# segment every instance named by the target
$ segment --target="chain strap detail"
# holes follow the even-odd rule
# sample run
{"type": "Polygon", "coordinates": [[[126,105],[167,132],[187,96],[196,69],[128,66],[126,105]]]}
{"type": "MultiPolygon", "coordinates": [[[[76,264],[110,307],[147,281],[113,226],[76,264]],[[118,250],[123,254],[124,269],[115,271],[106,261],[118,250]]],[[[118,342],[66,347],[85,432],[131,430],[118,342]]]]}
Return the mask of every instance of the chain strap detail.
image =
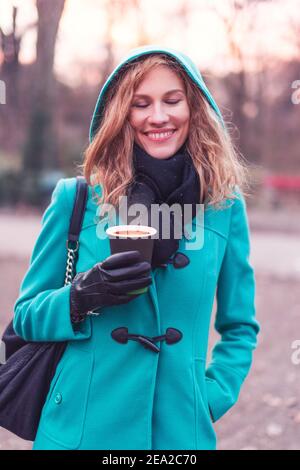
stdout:
{"type": "MultiPolygon", "coordinates": [[[[66,268],[65,281],[64,286],[70,285],[71,284],[74,277],[75,262],[77,254],[79,247],[79,243],[77,240],[75,246],[73,249],[70,245],[70,241],[68,239],[66,243],[67,247],[67,257],[66,268]]],[[[88,315],[93,315],[97,316],[101,314],[98,312],[89,311],[85,314],[88,315]]]]}
{"type": "Polygon", "coordinates": [[[78,250],[78,244],[77,242],[77,246],[74,250],[68,246],[68,242],[67,241],[67,246],[68,250],[67,255],[66,272],[65,279],[65,286],[71,284],[72,280],[74,276],[74,269],[75,263],[76,253],[78,250]]]}

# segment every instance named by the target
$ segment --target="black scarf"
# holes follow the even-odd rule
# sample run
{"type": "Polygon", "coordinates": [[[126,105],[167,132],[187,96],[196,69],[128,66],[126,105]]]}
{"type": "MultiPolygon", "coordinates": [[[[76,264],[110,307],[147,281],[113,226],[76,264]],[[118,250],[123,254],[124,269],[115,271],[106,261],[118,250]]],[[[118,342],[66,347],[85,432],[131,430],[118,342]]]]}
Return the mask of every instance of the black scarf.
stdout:
{"type": "MultiPolygon", "coordinates": [[[[135,181],[130,187],[127,193],[128,199],[128,208],[131,204],[142,203],[148,208],[148,225],[153,226],[158,229],[159,238],[154,240],[154,248],[152,260],[152,266],[153,268],[163,265],[177,250],[179,246],[179,239],[175,238],[174,225],[174,218],[171,212],[170,223],[170,239],[163,239],[161,226],[162,218],[160,217],[158,228],[151,221],[150,209],[152,204],[160,204],[165,203],[170,206],[175,203],[180,203],[182,210],[182,217],[179,228],[182,238],[184,225],[189,220],[184,220],[184,204],[192,204],[192,218],[196,217],[196,204],[199,204],[200,190],[199,178],[185,144],[171,157],[164,159],[159,159],[151,156],[143,149],[138,144],[134,143],[133,152],[133,161],[135,173],[135,181]]],[[[131,220],[128,216],[128,224],[131,220]]]]}

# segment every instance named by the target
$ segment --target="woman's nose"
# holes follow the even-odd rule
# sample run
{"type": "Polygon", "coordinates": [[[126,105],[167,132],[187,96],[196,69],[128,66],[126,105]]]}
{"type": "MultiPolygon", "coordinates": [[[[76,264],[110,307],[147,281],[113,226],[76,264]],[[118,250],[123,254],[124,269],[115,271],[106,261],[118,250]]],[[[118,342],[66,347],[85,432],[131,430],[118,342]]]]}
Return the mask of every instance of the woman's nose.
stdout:
{"type": "Polygon", "coordinates": [[[168,116],[165,111],[162,105],[160,104],[153,106],[151,112],[149,116],[149,120],[151,123],[155,123],[158,124],[166,122],[168,120],[168,116]]]}

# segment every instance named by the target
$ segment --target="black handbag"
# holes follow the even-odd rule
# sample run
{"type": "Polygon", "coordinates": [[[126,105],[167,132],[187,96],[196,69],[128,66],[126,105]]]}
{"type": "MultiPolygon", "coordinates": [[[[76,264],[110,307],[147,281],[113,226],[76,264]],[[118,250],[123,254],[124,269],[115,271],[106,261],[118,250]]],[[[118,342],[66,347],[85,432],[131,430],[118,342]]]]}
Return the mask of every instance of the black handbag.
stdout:
{"type": "MultiPolygon", "coordinates": [[[[61,342],[27,342],[15,334],[12,320],[4,332],[2,340],[5,346],[6,362],[0,366],[0,426],[26,440],[34,441],[38,427],[42,410],[57,366],[67,346],[67,341],[61,342]]],[[[78,175],[76,183],[76,195],[68,233],[67,246],[68,253],[66,270],[65,285],[70,284],[74,275],[76,261],[78,256],[79,239],[88,193],[88,186],[84,178],[78,175]]]]}

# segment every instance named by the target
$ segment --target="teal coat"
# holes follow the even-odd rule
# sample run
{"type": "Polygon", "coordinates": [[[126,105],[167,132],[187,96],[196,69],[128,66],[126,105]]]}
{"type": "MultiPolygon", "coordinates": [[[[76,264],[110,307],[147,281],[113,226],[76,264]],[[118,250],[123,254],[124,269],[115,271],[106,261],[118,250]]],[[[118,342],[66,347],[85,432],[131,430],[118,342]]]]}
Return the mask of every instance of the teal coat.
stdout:
{"type": "MultiPolygon", "coordinates": [[[[34,247],[29,268],[23,280],[14,309],[14,327],[18,335],[29,341],[69,341],[66,350],[56,369],[43,410],[33,449],[156,449],[216,449],[216,437],[214,425],[237,401],[242,384],[250,369],[253,351],[257,344],[259,325],[255,317],[255,282],[253,269],[249,261],[249,230],[244,197],[237,187],[238,198],[221,210],[205,209],[203,222],[195,218],[186,229],[186,235],[180,240],[179,251],[187,255],[191,261],[185,268],[177,269],[170,263],[167,268],[157,268],[151,271],[152,283],[148,291],[126,304],[103,308],[99,316],[88,316],[82,324],[73,326],[70,320],[70,286],[64,287],[67,231],[75,196],[76,178],[68,178],[59,180],[53,193],[51,201],[43,216],[41,230],[34,247]],[[129,332],[150,336],[163,335],[168,327],[179,329],[183,335],[181,341],[170,345],[164,341],[157,343],[161,352],[155,353],[134,340],[122,345],[111,337],[112,330],[122,326],[128,327],[129,332]],[[209,328],[215,292],[217,297],[215,327],[221,338],[214,346],[211,362],[206,366],[209,328]],[[188,249],[193,240],[188,237],[197,229],[203,230],[204,238],[203,246],[196,250],[188,249]]],[[[96,236],[108,223],[107,217],[98,222],[96,201],[89,186],[89,196],[81,233],[77,272],[85,271],[110,255],[109,239],[96,236]]],[[[92,137],[101,104],[98,99],[91,127],[90,139],[92,137]]],[[[198,79],[199,73],[194,65],[194,79],[198,79]]],[[[101,195],[101,187],[96,185],[95,190],[101,195]]],[[[178,61],[183,56],[177,53],[178,61]]]]}

